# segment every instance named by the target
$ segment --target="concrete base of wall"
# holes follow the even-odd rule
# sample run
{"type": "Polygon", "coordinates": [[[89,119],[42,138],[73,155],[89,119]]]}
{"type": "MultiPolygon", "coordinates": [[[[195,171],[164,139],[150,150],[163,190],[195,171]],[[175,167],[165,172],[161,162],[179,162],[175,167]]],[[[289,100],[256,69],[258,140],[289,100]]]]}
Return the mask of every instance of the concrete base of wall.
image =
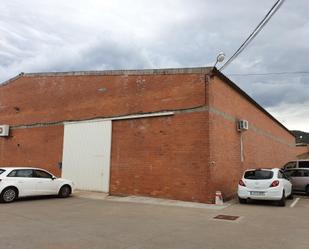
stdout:
{"type": "Polygon", "coordinates": [[[90,199],[100,200],[104,200],[108,197],[108,193],[101,192],[85,191],[80,190],[76,190],[73,195],[74,197],[90,199]]]}
{"type": "Polygon", "coordinates": [[[110,196],[106,193],[98,192],[85,191],[81,191],[77,190],[79,191],[74,192],[73,196],[80,198],[99,200],[111,201],[114,202],[120,202],[135,203],[155,205],[170,206],[177,207],[194,208],[205,209],[220,210],[224,209],[228,207],[232,204],[231,202],[225,203],[222,205],[207,204],[192,202],[181,201],[165,199],[157,198],[146,197],[136,196],[128,196],[124,197],[114,196],[110,196]]]}

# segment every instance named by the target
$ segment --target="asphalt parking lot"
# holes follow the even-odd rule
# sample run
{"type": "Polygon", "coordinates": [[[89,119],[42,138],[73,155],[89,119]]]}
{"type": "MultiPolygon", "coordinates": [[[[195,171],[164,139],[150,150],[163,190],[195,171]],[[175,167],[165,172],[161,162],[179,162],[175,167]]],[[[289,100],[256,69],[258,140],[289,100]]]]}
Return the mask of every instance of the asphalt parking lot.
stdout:
{"type": "Polygon", "coordinates": [[[263,202],[241,205],[236,203],[222,210],[177,207],[132,203],[125,203],[102,200],[96,200],[73,197],[66,199],[47,198],[22,200],[11,204],[0,204],[0,223],[1,227],[0,240],[0,249],[78,249],[111,248],[116,249],[120,248],[135,249],[177,248],[182,249],[209,248],[213,249],[250,248],[309,249],[309,198],[305,196],[296,196],[293,200],[289,200],[286,207],[279,207],[263,202]],[[227,215],[240,216],[236,221],[228,221],[213,219],[216,215],[227,215]]]}

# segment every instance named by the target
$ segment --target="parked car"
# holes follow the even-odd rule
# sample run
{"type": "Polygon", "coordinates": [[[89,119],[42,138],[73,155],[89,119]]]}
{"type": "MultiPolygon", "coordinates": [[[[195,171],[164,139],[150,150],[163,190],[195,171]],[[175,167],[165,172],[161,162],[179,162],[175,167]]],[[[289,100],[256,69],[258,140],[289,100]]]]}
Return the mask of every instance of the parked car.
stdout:
{"type": "Polygon", "coordinates": [[[70,196],[74,189],[74,185],[72,181],[60,178],[55,177],[54,175],[43,169],[38,168],[26,167],[11,167],[7,168],[3,167],[4,168],[0,168],[0,201],[7,203],[12,202],[20,197],[34,196],[53,195],[57,195],[64,198],[70,196]]]}
{"type": "Polygon", "coordinates": [[[283,172],[283,171],[277,168],[271,169],[250,169],[245,171],[242,178],[239,182],[238,187],[238,197],[240,203],[246,203],[248,199],[259,200],[270,200],[277,201],[280,206],[285,206],[285,202],[286,198],[292,198],[292,184],[289,180],[287,176],[283,172]]]}
{"type": "Polygon", "coordinates": [[[308,196],[309,194],[309,169],[293,168],[295,169],[288,169],[284,171],[284,172],[291,180],[293,187],[293,191],[298,191],[305,192],[308,196]]]}
{"type": "Polygon", "coordinates": [[[284,165],[282,169],[284,170],[288,169],[299,168],[308,168],[309,170],[309,159],[301,159],[299,160],[294,160],[289,162],[284,165]]]}

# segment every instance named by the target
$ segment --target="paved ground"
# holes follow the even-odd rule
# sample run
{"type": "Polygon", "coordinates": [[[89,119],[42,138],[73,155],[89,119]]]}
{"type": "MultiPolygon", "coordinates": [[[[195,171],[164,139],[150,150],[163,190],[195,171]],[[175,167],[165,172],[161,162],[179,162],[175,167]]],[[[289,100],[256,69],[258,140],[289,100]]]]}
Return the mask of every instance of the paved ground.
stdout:
{"type": "Polygon", "coordinates": [[[56,199],[52,198],[24,200],[9,204],[0,204],[0,249],[86,249],[103,248],[152,249],[182,248],[191,249],[199,248],[222,249],[244,248],[256,249],[268,248],[309,249],[309,198],[302,196],[294,207],[290,207],[293,201],[289,201],[287,207],[278,207],[263,203],[257,203],[245,205],[234,204],[222,210],[176,207],[89,199],[72,197],[67,199],[56,199]],[[237,221],[220,221],[212,218],[219,214],[237,215],[242,217],[237,221]]]}

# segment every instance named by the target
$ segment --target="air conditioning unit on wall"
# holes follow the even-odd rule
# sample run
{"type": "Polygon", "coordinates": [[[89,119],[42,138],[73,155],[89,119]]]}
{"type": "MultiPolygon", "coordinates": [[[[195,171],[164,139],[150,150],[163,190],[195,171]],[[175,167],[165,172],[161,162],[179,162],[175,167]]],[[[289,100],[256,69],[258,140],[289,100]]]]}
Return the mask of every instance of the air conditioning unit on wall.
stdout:
{"type": "Polygon", "coordinates": [[[237,127],[238,131],[244,131],[249,129],[249,124],[247,120],[239,120],[237,123],[237,127]]]}
{"type": "Polygon", "coordinates": [[[0,125],[0,136],[9,136],[9,125],[0,125]]]}

